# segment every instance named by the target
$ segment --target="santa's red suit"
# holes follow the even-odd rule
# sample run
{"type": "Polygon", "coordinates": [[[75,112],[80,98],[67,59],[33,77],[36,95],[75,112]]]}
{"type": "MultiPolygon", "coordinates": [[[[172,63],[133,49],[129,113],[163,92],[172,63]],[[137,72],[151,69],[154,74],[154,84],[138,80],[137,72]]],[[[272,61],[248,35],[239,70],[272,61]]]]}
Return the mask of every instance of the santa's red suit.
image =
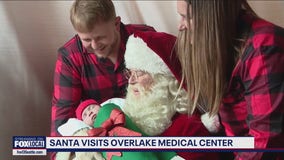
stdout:
{"type": "MultiPolygon", "coordinates": [[[[200,114],[196,113],[191,116],[189,116],[186,114],[181,114],[178,113],[173,117],[172,121],[172,125],[167,129],[163,132],[161,136],[189,136],[197,136],[195,135],[202,136],[210,136],[210,133],[202,123],[200,118],[200,114]]],[[[187,151],[185,152],[177,152],[177,154],[187,160],[217,160],[221,159],[220,154],[215,152],[205,152],[187,151]]]]}

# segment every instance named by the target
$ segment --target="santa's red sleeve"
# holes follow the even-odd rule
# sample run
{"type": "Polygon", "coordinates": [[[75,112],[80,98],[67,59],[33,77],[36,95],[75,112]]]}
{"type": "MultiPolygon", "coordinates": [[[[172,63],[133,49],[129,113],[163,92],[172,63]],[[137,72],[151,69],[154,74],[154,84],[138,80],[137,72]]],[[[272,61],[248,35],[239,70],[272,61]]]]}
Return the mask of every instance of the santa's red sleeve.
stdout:
{"type": "MultiPolygon", "coordinates": [[[[196,136],[211,136],[209,132],[202,123],[200,117],[201,116],[197,113],[196,113],[191,116],[190,116],[186,114],[177,114],[174,116],[172,120],[172,125],[160,136],[191,136],[189,137],[196,136]]],[[[177,152],[177,154],[187,160],[209,160],[207,159],[214,160],[220,160],[219,153],[211,152],[177,152]]]]}

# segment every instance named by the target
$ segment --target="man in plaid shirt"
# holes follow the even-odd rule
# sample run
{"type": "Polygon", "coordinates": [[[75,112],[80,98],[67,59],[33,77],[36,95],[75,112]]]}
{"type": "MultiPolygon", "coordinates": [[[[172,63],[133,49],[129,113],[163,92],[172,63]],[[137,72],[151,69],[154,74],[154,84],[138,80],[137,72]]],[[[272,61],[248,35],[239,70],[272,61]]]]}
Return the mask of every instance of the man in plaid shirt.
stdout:
{"type": "Polygon", "coordinates": [[[57,127],[66,122],[69,118],[74,117],[76,108],[81,101],[87,99],[94,99],[99,104],[110,98],[117,97],[124,97],[126,90],[127,80],[124,76],[123,72],[125,68],[124,61],[124,57],[125,45],[129,35],[136,31],[141,31],[154,30],[153,28],[145,25],[125,25],[121,23],[119,16],[116,16],[114,6],[111,0],[104,0],[88,1],[76,0],[73,5],[70,12],[70,17],[73,27],[78,33],[62,47],[58,50],[58,54],[54,76],[54,90],[52,102],[51,132],[51,136],[58,136],[57,127]]]}

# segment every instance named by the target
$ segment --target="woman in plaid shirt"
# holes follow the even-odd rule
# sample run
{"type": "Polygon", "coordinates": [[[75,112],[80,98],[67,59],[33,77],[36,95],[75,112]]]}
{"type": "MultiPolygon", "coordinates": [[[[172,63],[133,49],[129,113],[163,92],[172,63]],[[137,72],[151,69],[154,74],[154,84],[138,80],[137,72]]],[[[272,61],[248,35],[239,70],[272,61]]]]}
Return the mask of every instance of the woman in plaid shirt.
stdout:
{"type": "Polygon", "coordinates": [[[237,152],[235,159],[241,160],[244,159],[254,160],[267,159],[271,160],[276,159],[284,159],[284,64],[284,29],[258,17],[248,4],[246,0],[185,0],[177,2],[177,10],[181,17],[179,28],[180,32],[179,39],[179,57],[181,61],[184,80],[187,85],[189,99],[193,101],[189,108],[192,112],[196,107],[202,111],[207,111],[214,115],[219,113],[227,136],[253,136],[255,139],[255,149],[281,149],[283,153],[269,152],[237,152]]]}

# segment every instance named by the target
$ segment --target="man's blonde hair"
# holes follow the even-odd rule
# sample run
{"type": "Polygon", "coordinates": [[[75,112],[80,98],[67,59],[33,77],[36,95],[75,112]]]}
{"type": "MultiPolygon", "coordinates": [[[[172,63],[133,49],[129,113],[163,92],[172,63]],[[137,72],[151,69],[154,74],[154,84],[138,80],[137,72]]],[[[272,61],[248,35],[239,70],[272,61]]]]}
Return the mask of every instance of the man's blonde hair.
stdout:
{"type": "Polygon", "coordinates": [[[73,26],[76,31],[83,32],[90,32],[93,28],[96,23],[105,22],[107,22],[115,19],[116,15],[114,6],[111,0],[76,0],[73,4],[70,11],[70,19],[73,26]]]}

